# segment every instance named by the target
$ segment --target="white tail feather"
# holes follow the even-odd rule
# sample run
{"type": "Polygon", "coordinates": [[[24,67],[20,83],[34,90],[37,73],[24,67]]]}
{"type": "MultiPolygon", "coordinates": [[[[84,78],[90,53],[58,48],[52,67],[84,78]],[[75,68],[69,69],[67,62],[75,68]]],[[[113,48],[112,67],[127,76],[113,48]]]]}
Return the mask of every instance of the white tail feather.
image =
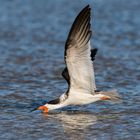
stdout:
{"type": "Polygon", "coordinates": [[[103,95],[108,96],[110,99],[107,101],[111,101],[115,103],[119,103],[123,101],[122,100],[121,97],[117,91],[118,90],[113,90],[111,91],[100,91],[99,93],[103,95]]]}

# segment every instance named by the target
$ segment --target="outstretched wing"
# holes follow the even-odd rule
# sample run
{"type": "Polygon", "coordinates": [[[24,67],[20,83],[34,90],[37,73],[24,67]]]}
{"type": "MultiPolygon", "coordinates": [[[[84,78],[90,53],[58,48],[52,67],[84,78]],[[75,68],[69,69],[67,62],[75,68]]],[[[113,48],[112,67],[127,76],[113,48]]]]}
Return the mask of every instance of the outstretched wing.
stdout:
{"type": "Polygon", "coordinates": [[[90,9],[89,5],[82,10],[76,18],[72,26],[65,45],[65,60],[67,67],[69,78],[70,88],[74,89],[75,90],[79,90],[85,93],[93,93],[94,90],[96,90],[96,88],[94,76],[93,64],[90,56],[91,54],[91,50],[90,41],[89,41],[91,37],[90,24],[90,9]]]}
{"type": "MultiPolygon", "coordinates": [[[[67,81],[68,85],[70,85],[70,79],[67,67],[66,66],[62,72],[62,75],[65,80],[67,81]]],[[[91,49],[91,53],[90,57],[91,55],[91,60],[94,61],[95,60],[95,56],[97,53],[98,49],[96,47],[95,49],[91,49]]]]}

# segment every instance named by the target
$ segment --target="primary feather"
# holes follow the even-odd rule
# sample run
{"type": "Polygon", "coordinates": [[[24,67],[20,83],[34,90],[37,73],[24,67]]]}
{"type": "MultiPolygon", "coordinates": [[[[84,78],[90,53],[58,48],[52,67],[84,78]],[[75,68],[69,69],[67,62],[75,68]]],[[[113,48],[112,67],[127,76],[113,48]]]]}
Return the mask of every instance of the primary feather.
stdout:
{"type": "Polygon", "coordinates": [[[68,74],[70,78],[70,90],[71,88],[74,90],[79,90],[80,88],[81,93],[86,93],[93,94],[96,89],[94,73],[93,64],[91,58],[91,50],[90,41],[89,41],[91,37],[90,22],[90,7],[88,6],[82,10],[76,18],[72,26],[65,45],[65,61],[67,66],[68,74]]]}

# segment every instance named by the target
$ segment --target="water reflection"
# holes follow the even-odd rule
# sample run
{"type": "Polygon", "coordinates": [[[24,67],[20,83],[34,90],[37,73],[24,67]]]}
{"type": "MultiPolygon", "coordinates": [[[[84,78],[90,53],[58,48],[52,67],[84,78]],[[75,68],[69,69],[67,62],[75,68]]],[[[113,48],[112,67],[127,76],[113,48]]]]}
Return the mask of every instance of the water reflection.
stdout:
{"type": "Polygon", "coordinates": [[[79,140],[87,138],[85,136],[85,132],[86,134],[88,130],[91,126],[93,127],[97,122],[97,117],[93,114],[95,113],[86,112],[74,111],[70,111],[68,112],[63,112],[55,113],[57,112],[50,114],[46,114],[42,115],[44,116],[46,120],[51,119],[53,119],[53,121],[59,123],[59,128],[63,130],[63,134],[65,134],[65,138],[66,137],[70,139],[75,139],[75,138],[79,140]]]}
{"type": "Polygon", "coordinates": [[[66,128],[75,130],[74,129],[86,128],[85,127],[95,124],[97,122],[97,118],[94,114],[94,113],[87,112],[73,111],[71,112],[67,112],[55,113],[55,115],[53,114],[44,114],[45,117],[52,117],[59,120],[63,125],[66,128]]]}
{"type": "MultiPolygon", "coordinates": [[[[120,125],[123,121],[120,116],[119,114],[115,113],[114,114],[108,111],[104,111],[104,113],[98,114],[92,112],[84,111],[77,111],[77,110],[75,111],[56,112],[55,113],[47,114],[43,114],[43,117],[46,122],[49,121],[52,126],[51,129],[53,130],[57,130],[56,134],[57,136],[59,132],[59,135],[65,136],[65,138],[72,139],[83,140],[87,138],[91,138],[89,137],[92,136],[92,139],[103,139],[101,138],[107,139],[111,139],[115,138],[118,133],[116,131],[116,127],[120,126],[120,125]],[[53,125],[56,124],[56,126],[53,125]]],[[[120,115],[123,116],[124,114],[120,115]]],[[[121,126],[120,129],[122,129],[121,126]]],[[[47,122],[46,124],[48,124],[47,122]]]]}

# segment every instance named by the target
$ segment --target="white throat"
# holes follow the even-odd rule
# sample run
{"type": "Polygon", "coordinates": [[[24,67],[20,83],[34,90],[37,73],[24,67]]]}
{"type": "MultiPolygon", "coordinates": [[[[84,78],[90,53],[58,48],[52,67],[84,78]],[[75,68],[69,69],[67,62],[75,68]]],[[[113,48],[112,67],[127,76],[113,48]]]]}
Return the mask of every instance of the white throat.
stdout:
{"type": "Polygon", "coordinates": [[[67,103],[66,105],[63,101],[63,103],[55,104],[48,104],[48,103],[43,106],[45,106],[49,109],[47,110],[53,110],[67,106],[67,103]]]}

